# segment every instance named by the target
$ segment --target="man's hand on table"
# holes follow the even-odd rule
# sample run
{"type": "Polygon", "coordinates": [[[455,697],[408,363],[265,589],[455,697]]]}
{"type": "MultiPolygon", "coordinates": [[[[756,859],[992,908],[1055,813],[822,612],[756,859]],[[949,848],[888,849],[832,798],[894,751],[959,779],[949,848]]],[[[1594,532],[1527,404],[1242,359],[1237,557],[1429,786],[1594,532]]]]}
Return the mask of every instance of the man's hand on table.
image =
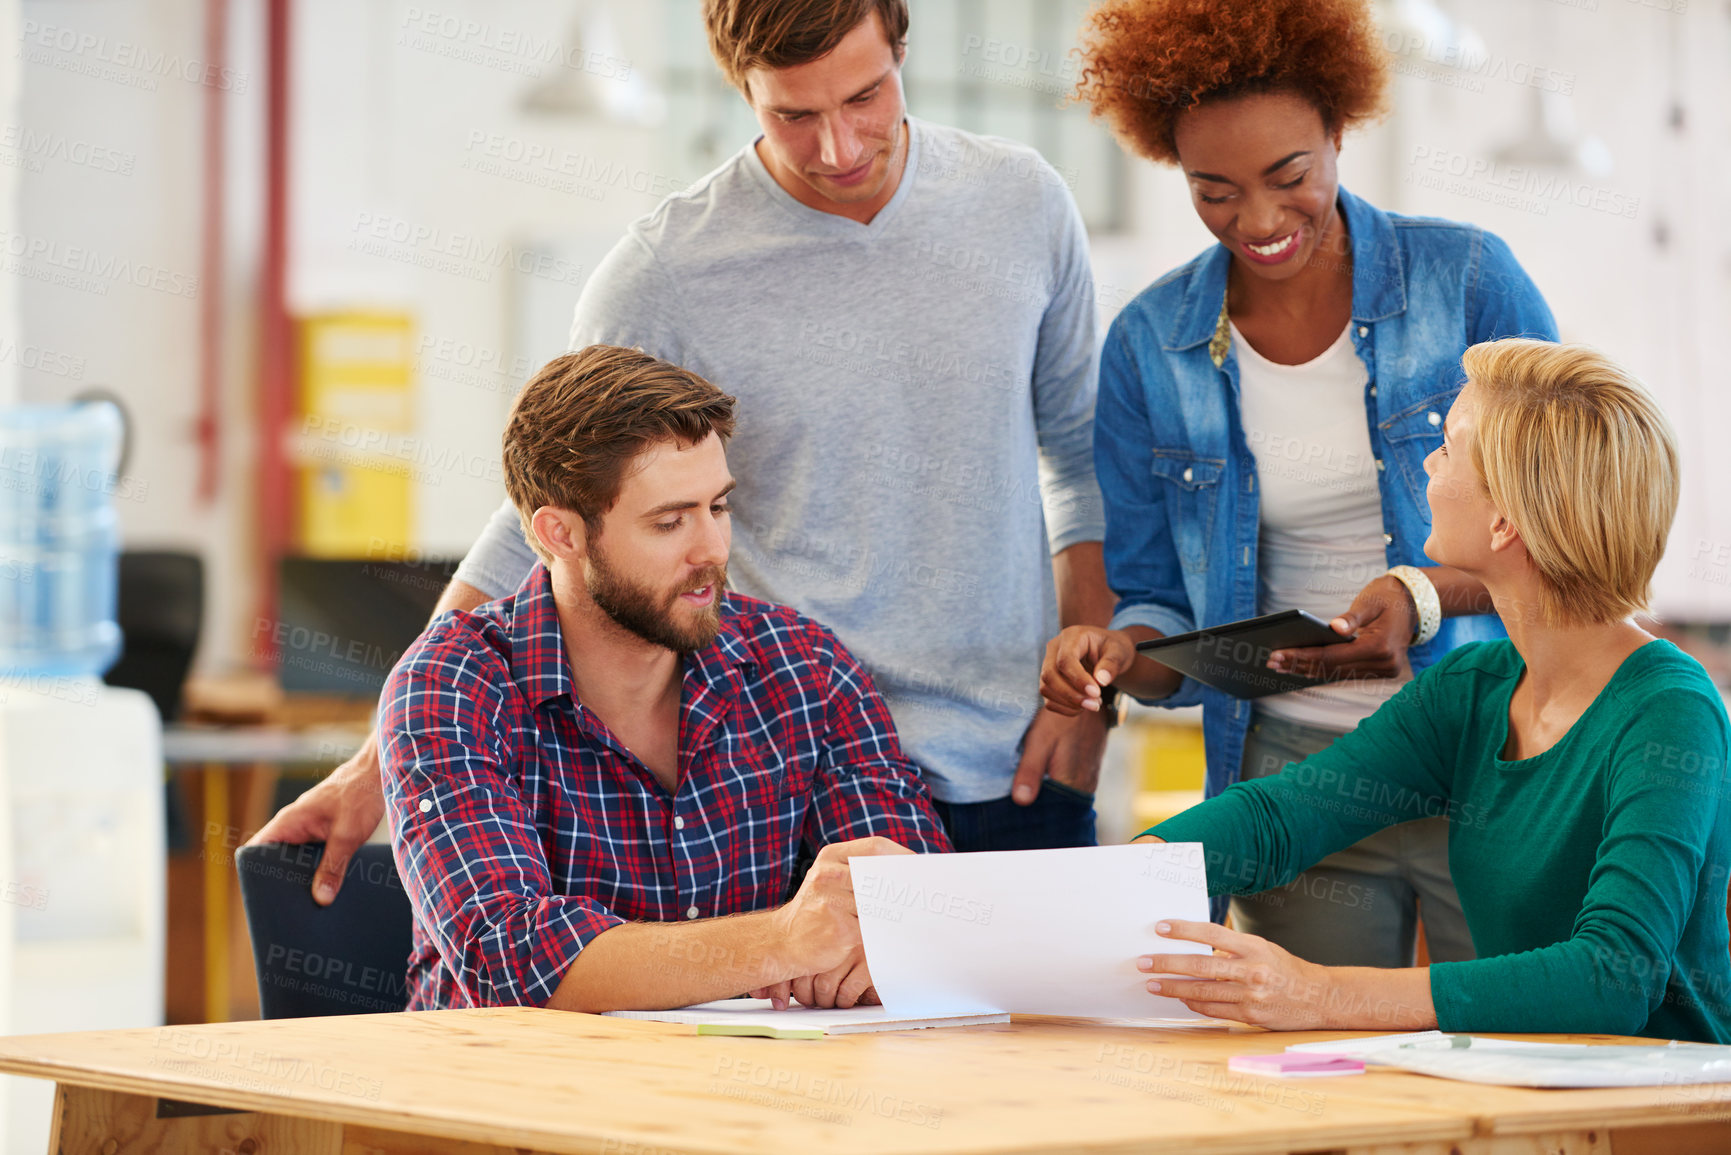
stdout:
{"type": "Polygon", "coordinates": [[[820,850],[794,898],[775,912],[776,923],[787,952],[807,974],[750,991],[753,997],[771,999],[777,1009],[784,1009],[790,999],[811,1007],[850,1007],[878,1003],[866,965],[848,862],[849,857],[914,853],[888,838],[872,837],[827,845],[820,850]]]}
{"type": "Polygon", "coordinates": [[[340,889],[351,857],[375,830],[386,812],[380,775],[377,732],[369,736],[355,755],[273,817],[247,844],[324,842],[325,848],[313,880],[313,896],[320,905],[330,905],[340,889]]]}

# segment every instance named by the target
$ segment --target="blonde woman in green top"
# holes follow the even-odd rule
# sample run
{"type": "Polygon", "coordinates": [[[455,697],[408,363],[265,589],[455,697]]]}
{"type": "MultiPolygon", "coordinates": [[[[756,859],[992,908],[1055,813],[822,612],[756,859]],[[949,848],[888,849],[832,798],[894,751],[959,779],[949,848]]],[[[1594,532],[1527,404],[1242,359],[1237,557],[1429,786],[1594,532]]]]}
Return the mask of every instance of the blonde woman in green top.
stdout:
{"type": "Polygon", "coordinates": [[[1210,944],[1214,955],[1153,955],[1138,959],[1151,991],[1179,998],[1200,1013],[1281,1029],[1421,1029],[1607,1033],[1731,1043],[1731,975],[1726,912],[1731,816],[1726,772],[1731,731],[1721,696],[1696,661],[1635,625],[1677,508],[1678,462],[1673,430],[1645,388],[1615,364],[1589,348],[1515,339],[1473,345],[1462,358],[1468,381],[1446,419],[1444,445],[1426,460],[1433,525],[1425,554],[1484,581],[1510,638],[1457,648],[1331,747],[1268,778],[1241,783],[1149,831],[1142,839],[1203,843],[1212,893],[1253,893],[1282,885],[1322,857],[1377,830],[1427,813],[1450,816],[1450,865],[1479,958],[1408,969],[1325,967],[1305,962],[1264,939],[1201,922],[1160,923],[1162,936],[1210,944]]]}

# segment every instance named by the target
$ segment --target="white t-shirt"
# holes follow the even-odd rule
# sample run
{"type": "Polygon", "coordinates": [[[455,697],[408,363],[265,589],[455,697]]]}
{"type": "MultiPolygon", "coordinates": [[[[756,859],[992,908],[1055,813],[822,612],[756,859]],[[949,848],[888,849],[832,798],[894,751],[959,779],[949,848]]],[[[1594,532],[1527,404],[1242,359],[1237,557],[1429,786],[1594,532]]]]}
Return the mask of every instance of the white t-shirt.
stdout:
{"type": "MultiPolygon", "coordinates": [[[[1300,365],[1279,365],[1262,356],[1232,327],[1239,372],[1241,416],[1249,448],[1256,461],[1260,494],[1259,599],[1261,613],[1302,608],[1327,622],[1346,610],[1362,586],[1388,569],[1376,464],[1370,441],[1365,404],[1367,370],[1351,344],[1350,326],[1317,358],[1300,365]]],[[[1404,679],[1354,679],[1257,699],[1256,708],[1282,719],[1345,732],[1353,728],[1401,688],[1404,679]]]]}

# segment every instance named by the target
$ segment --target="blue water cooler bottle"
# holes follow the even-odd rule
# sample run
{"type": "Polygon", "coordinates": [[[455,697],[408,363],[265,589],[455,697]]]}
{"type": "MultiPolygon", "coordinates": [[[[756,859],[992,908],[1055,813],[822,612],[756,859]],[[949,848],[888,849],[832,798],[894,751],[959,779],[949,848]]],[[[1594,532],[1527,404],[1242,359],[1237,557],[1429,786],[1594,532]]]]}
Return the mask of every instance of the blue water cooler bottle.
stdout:
{"type": "MultiPolygon", "coordinates": [[[[167,861],[161,721],[149,695],[98,681],[119,653],[121,637],[116,621],[118,562],[115,497],[124,473],[124,413],[110,402],[0,407],[0,833],[0,1035],[35,1034],[102,1028],[143,1028],[163,1023],[167,861]]],[[[45,1150],[49,1144],[54,1103],[46,1083],[0,1078],[0,1151],[45,1150]]]]}
{"type": "Polygon", "coordinates": [[[111,402],[70,405],[23,405],[0,408],[0,677],[12,680],[100,675],[112,665],[120,652],[121,634],[116,621],[118,534],[114,502],[123,438],[123,415],[111,402]]]}

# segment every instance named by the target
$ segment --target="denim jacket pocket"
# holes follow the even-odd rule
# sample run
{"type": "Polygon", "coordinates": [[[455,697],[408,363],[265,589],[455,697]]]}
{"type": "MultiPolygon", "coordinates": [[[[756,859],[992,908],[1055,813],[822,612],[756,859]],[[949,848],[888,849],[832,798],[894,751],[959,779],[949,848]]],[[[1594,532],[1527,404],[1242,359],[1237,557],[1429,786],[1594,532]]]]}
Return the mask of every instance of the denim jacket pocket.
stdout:
{"type": "Polygon", "coordinates": [[[1151,464],[1152,474],[1165,485],[1163,493],[1173,513],[1169,518],[1179,559],[1185,570],[1195,572],[1206,571],[1218,498],[1225,462],[1219,459],[1201,458],[1185,452],[1155,449],[1151,464]]]}
{"type": "Polygon", "coordinates": [[[1409,490],[1413,501],[1420,510],[1428,509],[1426,494],[1428,479],[1423,462],[1443,441],[1443,423],[1459,391],[1458,386],[1422,399],[1381,423],[1379,427],[1394,467],[1409,490]]]}

